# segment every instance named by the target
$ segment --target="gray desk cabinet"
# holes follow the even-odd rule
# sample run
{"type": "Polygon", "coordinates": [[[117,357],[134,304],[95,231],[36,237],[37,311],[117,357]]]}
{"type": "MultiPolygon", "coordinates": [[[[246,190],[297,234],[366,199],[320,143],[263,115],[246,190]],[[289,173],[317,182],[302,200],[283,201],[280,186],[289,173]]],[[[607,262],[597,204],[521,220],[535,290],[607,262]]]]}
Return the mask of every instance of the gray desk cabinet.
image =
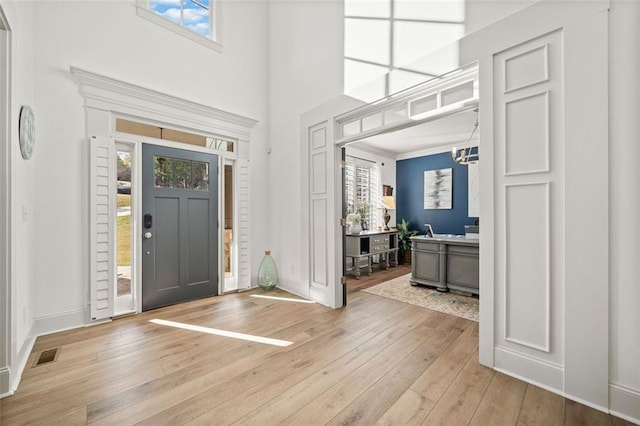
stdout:
{"type": "Polygon", "coordinates": [[[436,235],[433,239],[422,236],[412,237],[412,271],[411,284],[416,285],[421,284],[435,287],[440,291],[456,290],[475,294],[479,294],[479,240],[462,237],[446,236],[440,236],[436,235]]]}
{"type": "Polygon", "coordinates": [[[398,234],[396,230],[375,232],[375,231],[363,232],[359,234],[347,234],[346,239],[345,256],[352,259],[350,271],[358,279],[361,274],[362,262],[363,258],[366,262],[367,275],[371,275],[372,271],[372,258],[378,254],[386,270],[390,265],[397,266],[398,238],[398,234]]]}

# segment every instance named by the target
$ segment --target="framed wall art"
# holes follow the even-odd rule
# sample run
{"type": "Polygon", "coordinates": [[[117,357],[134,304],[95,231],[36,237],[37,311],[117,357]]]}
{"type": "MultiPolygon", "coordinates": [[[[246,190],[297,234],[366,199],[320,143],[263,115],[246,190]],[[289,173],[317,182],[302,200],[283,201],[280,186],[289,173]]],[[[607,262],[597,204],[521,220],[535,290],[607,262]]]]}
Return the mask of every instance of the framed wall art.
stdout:
{"type": "Polygon", "coordinates": [[[452,209],[452,182],[453,168],[445,168],[447,169],[429,170],[424,172],[424,209],[452,209]]]}

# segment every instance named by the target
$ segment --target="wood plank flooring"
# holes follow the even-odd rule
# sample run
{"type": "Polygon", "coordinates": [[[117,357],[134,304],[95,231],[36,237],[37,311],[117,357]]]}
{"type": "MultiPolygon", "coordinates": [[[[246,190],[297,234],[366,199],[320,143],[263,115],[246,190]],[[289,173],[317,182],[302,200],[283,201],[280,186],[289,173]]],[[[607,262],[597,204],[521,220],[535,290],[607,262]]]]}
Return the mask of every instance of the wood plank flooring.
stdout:
{"type": "MultiPolygon", "coordinates": [[[[265,292],[258,290],[195,301],[119,319],[107,324],[38,337],[16,395],[0,400],[0,424],[5,425],[40,424],[80,425],[173,424],[208,425],[407,424],[488,425],[623,425],[628,423],[478,365],[478,323],[359,291],[411,271],[406,265],[348,281],[348,307],[335,311],[319,305],[250,297],[265,292]],[[281,347],[151,323],[152,318],[291,341],[291,346],[281,347]],[[55,348],[59,351],[55,362],[32,367],[42,351],[55,348]]],[[[267,295],[293,297],[277,289],[267,295]]]]}

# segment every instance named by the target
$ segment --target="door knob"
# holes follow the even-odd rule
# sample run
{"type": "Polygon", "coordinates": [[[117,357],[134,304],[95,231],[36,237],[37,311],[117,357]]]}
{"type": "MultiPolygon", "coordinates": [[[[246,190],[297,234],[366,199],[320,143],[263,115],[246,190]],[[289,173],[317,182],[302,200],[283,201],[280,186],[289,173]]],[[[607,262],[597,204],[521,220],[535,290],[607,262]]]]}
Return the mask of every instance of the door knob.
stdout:
{"type": "Polygon", "coordinates": [[[153,238],[151,237],[153,236],[151,232],[145,232],[144,234],[144,238],[147,239],[153,238]]]}

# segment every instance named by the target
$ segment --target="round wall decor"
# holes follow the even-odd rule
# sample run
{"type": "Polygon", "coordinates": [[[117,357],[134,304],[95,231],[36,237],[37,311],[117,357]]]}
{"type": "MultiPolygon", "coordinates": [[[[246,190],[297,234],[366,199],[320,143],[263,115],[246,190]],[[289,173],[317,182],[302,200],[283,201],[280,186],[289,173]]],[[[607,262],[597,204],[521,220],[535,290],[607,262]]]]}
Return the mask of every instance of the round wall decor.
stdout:
{"type": "Polygon", "coordinates": [[[21,106],[19,118],[19,141],[22,158],[27,159],[31,158],[35,141],[35,135],[34,114],[30,106],[21,106]]]}

